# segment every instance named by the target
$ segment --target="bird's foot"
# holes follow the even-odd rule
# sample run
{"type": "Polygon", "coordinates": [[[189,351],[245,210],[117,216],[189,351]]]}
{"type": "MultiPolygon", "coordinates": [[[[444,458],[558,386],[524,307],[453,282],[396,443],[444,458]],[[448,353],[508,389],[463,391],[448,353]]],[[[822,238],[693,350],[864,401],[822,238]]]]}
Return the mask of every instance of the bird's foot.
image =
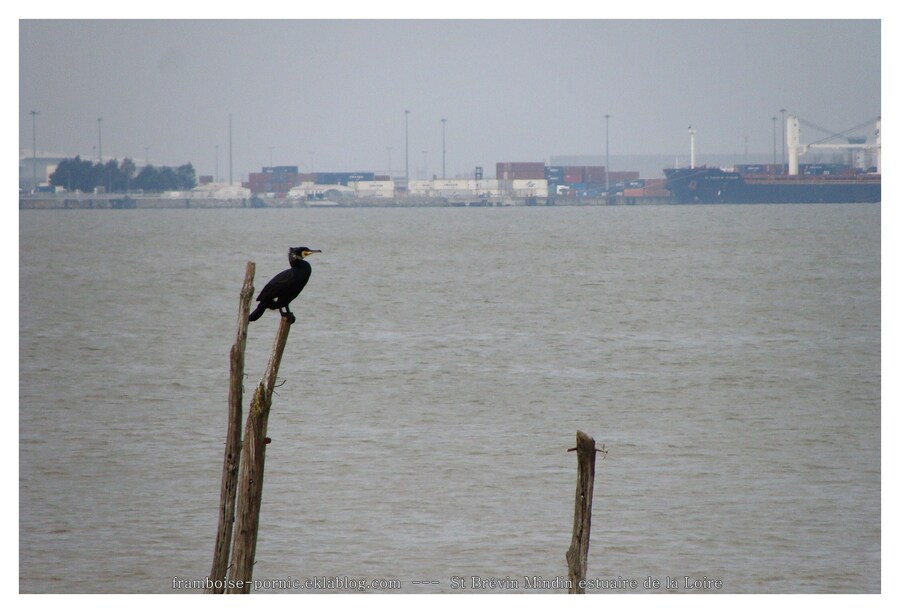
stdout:
{"type": "Polygon", "coordinates": [[[287,318],[290,324],[294,324],[296,322],[296,318],[294,314],[289,312],[287,313],[283,313],[282,316],[283,317],[287,318]]]}

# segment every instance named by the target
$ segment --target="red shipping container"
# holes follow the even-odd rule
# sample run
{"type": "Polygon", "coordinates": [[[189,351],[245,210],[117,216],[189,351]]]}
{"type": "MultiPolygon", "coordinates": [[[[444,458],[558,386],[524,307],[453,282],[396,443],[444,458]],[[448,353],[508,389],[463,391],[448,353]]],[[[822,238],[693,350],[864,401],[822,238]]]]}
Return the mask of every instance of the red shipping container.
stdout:
{"type": "Polygon", "coordinates": [[[496,166],[497,170],[496,178],[500,180],[514,180],[521,179],[540,180],[545,178],[543,162],[498,162],[496,166]]]}
{"type": "Polygon", "coordinates": [[[639,171],[609,171],[609,180],[611,184],[612,184],[629,180],[635,180],[639,178],[639,171]]]}
{"type": "Polygon", "coordinates": [[[583,182],[595,184],[605,183],[606,179],[606,170],[604,166],[587,166],[583,168],[583,182]]]}
{"type": "Polygon", "coordinates": [[[564,182],[567,184],[581,183],[585,182],[584,178],[583,169],[582,167],[565,167],[563,170],[564,182]]]}

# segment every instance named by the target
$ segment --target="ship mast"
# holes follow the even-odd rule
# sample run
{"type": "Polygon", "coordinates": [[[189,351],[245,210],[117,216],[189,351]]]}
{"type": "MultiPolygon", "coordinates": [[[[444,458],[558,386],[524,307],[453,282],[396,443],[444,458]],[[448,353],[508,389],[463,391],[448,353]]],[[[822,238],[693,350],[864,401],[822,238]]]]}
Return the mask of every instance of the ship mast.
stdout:
{"type": "Polygon", "coordinates": [[[689,126],[688,130],[690,137],[690,168],[694,169],[696,164],[695,155],[695,138],[696,130],[689,126]]]}

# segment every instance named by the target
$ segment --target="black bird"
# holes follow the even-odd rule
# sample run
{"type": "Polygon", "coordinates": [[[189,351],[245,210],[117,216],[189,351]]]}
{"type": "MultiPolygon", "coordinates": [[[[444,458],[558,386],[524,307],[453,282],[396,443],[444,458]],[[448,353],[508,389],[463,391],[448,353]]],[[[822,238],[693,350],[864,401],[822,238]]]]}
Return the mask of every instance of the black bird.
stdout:
{"type": "Polygon", "coordinates": [[[311,265],[303,259],[313,253],[321,253],[321,250],[315,250],[304,247],[289,248],[289,260],[291,267],[272,278],[264,287],[256,298],[259,303],[257,307],[249,316],[249,321],[255,321],[261,317],[266,309],[278,309],[283,317],[289,317],[292,324],[296,321],[295,317],[289,308],[289,303],[299,295],[309,280],[311,273],[311,265]]]}

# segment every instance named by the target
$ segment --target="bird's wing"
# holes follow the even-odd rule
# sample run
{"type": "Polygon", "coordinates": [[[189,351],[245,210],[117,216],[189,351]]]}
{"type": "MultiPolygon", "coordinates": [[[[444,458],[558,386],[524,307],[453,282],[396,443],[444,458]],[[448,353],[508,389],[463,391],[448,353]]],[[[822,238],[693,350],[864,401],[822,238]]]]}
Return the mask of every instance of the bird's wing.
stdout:
{"type": "Polygon", "coordinates": [[[282,289],[287,283],[291,282],[292,276],[292,272],[290,268],[281,272],[271,279],[262,289],[256,299],[259,302],[267,302],[281,293],[282,289]]]}

